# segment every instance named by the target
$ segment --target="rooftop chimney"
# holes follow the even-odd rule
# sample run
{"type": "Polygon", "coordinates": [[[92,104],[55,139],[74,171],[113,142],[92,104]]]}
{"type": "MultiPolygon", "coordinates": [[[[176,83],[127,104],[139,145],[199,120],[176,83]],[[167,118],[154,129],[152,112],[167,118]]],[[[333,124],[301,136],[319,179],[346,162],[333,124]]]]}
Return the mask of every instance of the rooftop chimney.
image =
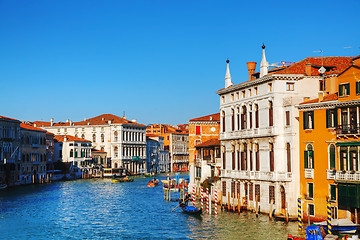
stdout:
{"type": "Polygon", "coordinates": [[[256,65],[258,63],[254,62],[247,62],[247,66],[249,74],[249,80],[253,80],[254,78],[252,75],[255,73],[256,65]]]}
{"type": "Polygon", "coordinates": [[[132,122],[136,123],[137,121],[138,120],[135,119],[131,120],[132,122]]]}
{"type": "Polygon", "coordinates": [[[53,126],[54,122],[54,118],[51,118],[51,126],[53,126]]]}
{"type": "Polygon", "coordinates": [[[67,124],[69,121],[69,119],[66,119],[67,124]]]}
{"type": "Polygon", "coordinates": [[[307,76],[311,76],[311,69],[312,67],[311,63],[307,63],[305,67],[305,75],[307,76]]]}

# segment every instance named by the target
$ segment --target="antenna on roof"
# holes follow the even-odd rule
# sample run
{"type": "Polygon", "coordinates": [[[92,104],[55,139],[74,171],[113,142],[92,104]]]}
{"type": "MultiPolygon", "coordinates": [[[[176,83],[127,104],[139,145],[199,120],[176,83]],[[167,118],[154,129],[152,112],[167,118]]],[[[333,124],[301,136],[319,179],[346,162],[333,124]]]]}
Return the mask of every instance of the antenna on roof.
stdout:
{"type": "Polygon", "coordinates": [[[123,111],[123,118],[127,117],[125,115],[125,111],[123,111]]]}
{"type": "Polygon", "coordinates": [[[322,66],[318,71],[320,74],[324,74],[326,71],[326,70],[323,65],[323,50],[320,49],[319,51],[312,51],[315,52],[321,52],[322,66]]]}

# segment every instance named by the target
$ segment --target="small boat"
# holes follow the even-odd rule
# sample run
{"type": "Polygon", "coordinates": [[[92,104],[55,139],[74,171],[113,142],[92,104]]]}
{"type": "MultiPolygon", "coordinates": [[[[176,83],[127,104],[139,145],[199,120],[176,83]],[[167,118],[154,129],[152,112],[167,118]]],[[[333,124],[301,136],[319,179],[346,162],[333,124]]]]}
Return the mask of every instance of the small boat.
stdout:
{"type": "Polygon", "coordinates": [[[202,213],[202,210],[193,206],[189,206],[184,203],[181,203],[180,206],[182,210],[186,213],[194,215],[198,215],[202,213]]]}
{"type": "Polygon", "coordinates": [[[294,236],[288,233],[287,240],[334,240],[338,239],[338,236],[330,234],[326,234],[325,230],[324,230],[323,226],[315,225],[311,225],[306,228],[306,238],[302,237],[294,236]]]}
{"type": "Polygon", "coordinates": [[[4,189],[7,188],[7,184],[0,184],[0,189],[4,189]]]}
{"type": "MultiPolygon", "coordinates": [[[[347,219],[331,219],[332,230],[334,231],[338,231],[339,233],[348,234],[355,233],[359,225],[354,224],[351,220],[347,219]]],[[[325,230],[326,228],[327,230],[327,221],[322,221],[324,222],[318,222],[314,223],[314,225],[323,226],[325,230]]]]}
{"type": "Polygon", "coordinates": [[[144,176],[147,177],[153,177],[156,175],[153,173],[145,173],[144,176]]]}
{"type": "Polygon", "coordinates": [[[126,176],[127,177],[119,178],[114,178],[113,177],[112,182],[132,182],[135,180],[133,178],[126,176]]]}
{"type": "Polygon", "coordinates": [[[158,185],[159,184],[159,180],[157,178],[156,180],[152,180],[147,183],[147,187],[154,187],[158,185]]]}

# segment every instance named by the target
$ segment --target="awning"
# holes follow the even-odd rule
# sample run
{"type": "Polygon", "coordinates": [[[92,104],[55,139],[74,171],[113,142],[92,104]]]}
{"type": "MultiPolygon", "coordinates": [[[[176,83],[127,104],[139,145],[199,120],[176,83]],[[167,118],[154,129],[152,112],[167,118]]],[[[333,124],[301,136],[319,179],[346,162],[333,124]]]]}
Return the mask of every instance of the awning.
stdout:
{"type": "Polygon", "coordinates": [[[337,142],[336,145],[339,146],[360,146],[360,142],[337,142]]]}

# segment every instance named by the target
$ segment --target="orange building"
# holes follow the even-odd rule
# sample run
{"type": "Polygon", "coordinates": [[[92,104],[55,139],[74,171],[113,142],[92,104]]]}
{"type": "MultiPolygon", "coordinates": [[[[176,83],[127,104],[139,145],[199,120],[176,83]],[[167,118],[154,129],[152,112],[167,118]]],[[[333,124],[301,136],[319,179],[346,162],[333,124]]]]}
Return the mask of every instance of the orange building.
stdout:
{"type": "Polygon", "coordinates": [[[195,159],[197,158],[196,153],[196,145],[207,142],[208,140],[215,139],[219,139],[220,123],[220,113],[215,113],[217,114],[213,114],[197,118],[191,119],[189,121],[189,157],[190,179],[190,184],[200,184],[195,182],[195,159]]]}
{"type": "Polygon", "coordinates": [[[359,211],[360,205],[360,112],[360,56],[354,58],[350,66],[338,75],[332,75],[324,77],[325,83],[325,91],[319,93],[319,98],[306,101],[299,105],[300,139],[300,189],[302,202],[303,218],[313,221],[325,220],[327,217],[327,200],[331,202],[332,218],[347,218],[351,220],[355,223],[359,223],[360,219],[359,211]]]}

